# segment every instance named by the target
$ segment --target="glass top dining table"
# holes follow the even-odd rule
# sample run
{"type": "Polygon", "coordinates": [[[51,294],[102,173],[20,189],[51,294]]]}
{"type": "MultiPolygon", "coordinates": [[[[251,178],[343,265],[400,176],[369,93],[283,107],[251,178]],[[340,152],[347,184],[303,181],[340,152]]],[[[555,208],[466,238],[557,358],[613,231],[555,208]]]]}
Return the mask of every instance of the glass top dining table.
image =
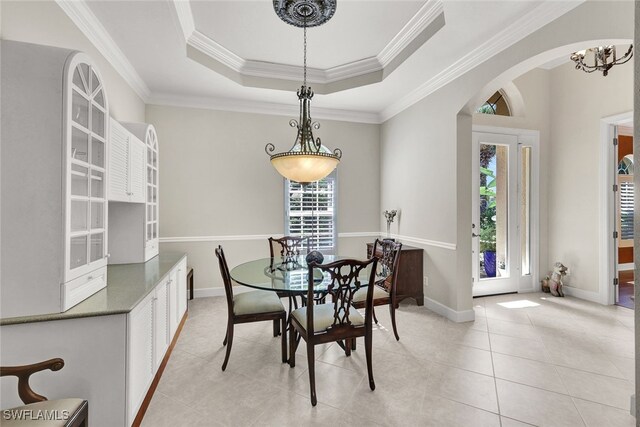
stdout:
{"type": "MultiPolygon", "coordinates": [[[[258,259],[243,263],[231,269],[230,274],[232,280],[242,285],[262,290],[277,291],[292,295],[303,295],[307,293],[308,287],[308,267],[304,256],[286,258],[280,257],[258,259]]],[[[330,283],[330,279],[326,277],[318,270],[314,270],[314,292],[323,293],[330,283]]],[[[345,259],[353,259],[353,257],[330,255],[325,255],[323,264],[345,259]]],[[[364,287],[368,281],[368,268],[360,274],[360,280],[364,287]]]]}

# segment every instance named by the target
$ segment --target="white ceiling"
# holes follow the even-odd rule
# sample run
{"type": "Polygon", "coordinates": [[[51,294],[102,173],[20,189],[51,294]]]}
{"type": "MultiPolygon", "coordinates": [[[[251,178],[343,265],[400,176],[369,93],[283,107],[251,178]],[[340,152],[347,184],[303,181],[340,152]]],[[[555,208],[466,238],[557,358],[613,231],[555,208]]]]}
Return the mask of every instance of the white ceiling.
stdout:
{"type": "MultiPolygon", "coordinates": [[[[344,117],[351,120],[378,122],[391,116],[448,81],[480,63],[576,6],[581,2],[533,1],[444,1],[443,5],[446,24],[381,82],[324,95],[315,94],[312,111],[316,118],[344,117]]],[[[85,21],[96,18],[106,30],[99,37],[110,37],[121,52],[119,62],[130,63],[129,74],[139,74],[138,92],[149,103],[201,106],[234,110],[256,111],[265,110],[273,113],[289,114],[297,108],[297,97],[290,91],[247,87],[189,58],[187,54],[184,26],[173,0],[141,1],[93,1],[86,2],[89,8],[70,2],[62,8],[68,13],[75,8],[73,15],[84,14],[85,21]]],[[[285,24],[274,13],[271,0],[251,1],[189,1],[196,29],[241,58],[291,65],[302,65],[302,30],[285,24]]],[[[309,64],[314,67],[325,68],[376,55],[405,25],[423,5],[425,1],[339,0],[337,10],[332,20],[323,26],[309,30],[309,64]]]]}

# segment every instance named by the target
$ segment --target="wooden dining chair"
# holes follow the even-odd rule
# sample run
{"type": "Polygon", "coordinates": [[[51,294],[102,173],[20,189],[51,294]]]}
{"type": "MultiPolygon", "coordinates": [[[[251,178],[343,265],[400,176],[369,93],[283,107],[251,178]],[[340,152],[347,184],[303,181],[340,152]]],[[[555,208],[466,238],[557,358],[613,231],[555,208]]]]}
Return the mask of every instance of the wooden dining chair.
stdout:
{"type": "Polygon", "coordinates": [[[2,410],[3,416],[1,424],[14,427],[23,426],[37,426],[41,425],[67,427],[86,427],[88,423],[88,404],[87,400],[76,398],[70,398],[51,400],[33,391],[30,386],[29,381],[32,374],[45,370],[58,371],[64,367],[64,360],[60,358],[56,358],[29,365],[15,366],[0,366],[0,377],[9,376],[14,376],[18,378],[18,394],[25,406],[2,410]],[[56,412],[67,416],[65,420],[51,421],[45,418],[37,417],[37,414],[55,414],[56,412]]]}
{"type": "Polygon", "coordinates": [[[286,257],[293,256],[299,256],[308,254],[310,250],[310,241],[309,237],[287,236],[280,238],[268,237],[270,252],[270,257],[273,258],[276,256],[286,257]]]}
{"type": "MultiPolygon", "coordinates": [[[[397,330],[395,313],[397,305],[397,297],[396,288],[402,244],[394,241],[376,239],[373,246],[372,255],[379,259],[378,267],[373,294],[373,306],[389,305],[390,316],[393,330],[396,340],[400,340],[397,330]]],[[[366,297],[366,289],[360,289],[354,297],[353,306],[360,309],[365,307],[366,297]]],[[[376,325],[378,322],[374,308],[373,315],[376,325]]]]}
{"type": "Polygon", "coordinates": [[[223,344],[227,346],[225,358],[222,367],[222,371],[226,369],[233,341],[234,325],[244,323],[263,321],[273,321],[274,329],[274,337],[281,333],[282,364],[287,362],[287,336],[286,332],[287,318],[285,309],[280,299],[274,292],[257,290],[243,293],[234,296],[232,282],[227,263],[222,247],[218,246],[215,250],[224,284],[228,309],[228,317],[226,333],[223,344]]]}
{"type": "Polygon", "coordinates": [[[315,345],[339,341],[344,342],[348,357],[355,338],[364,336],[369,385],[371,390],[375,390],[375,385],[372,368],[372,318],[373,286],[362,286],[373,282],[378,259],[374,257],[366,261],[347,259],[325,264],[309,263],[308,268],[308,278],[307,306],[294,310],[290,316],[289,363],[291,367],[295,367],[295,356],[298,336],[305,340],[307,347],[307,353],[311,402],[314,407],[317,403],[315,384],[315,345]],[[317,304],[314,298],[314,268],[324,275],[322,291],[332,295],[332,303],[317,304]],[[365,318],[351,305],[355,293],[362,289],[368,289],[365,301],[365,318]],[[365,283],[361,282],[360,274],[366,275],[367,267],[371,267],[369,277],[365,277],[365,283]]]}

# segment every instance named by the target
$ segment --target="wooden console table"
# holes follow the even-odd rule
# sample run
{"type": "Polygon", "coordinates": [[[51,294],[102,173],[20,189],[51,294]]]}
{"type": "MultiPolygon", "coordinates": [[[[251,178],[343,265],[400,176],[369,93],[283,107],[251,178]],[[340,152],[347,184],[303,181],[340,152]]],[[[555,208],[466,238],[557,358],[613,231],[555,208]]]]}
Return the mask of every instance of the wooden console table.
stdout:
{"type": "MultiPolygon", "coordinates": [[[[400,257],[396,288],[398,302],[406,298],[414,298],[419,306],[424,305],[423,278],[423,249],[410,246],[403,244],[400,257]]],[[[373,243],[367,243],[367,258],[370,258],[373,248],[373,243]]]]}

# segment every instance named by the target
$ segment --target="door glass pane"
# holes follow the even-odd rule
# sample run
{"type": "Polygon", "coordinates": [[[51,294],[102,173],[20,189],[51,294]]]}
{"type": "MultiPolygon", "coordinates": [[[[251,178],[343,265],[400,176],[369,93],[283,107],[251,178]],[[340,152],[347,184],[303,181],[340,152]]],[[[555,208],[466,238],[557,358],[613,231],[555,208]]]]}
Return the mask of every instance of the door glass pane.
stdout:
{"type": "Polygon", "coordinates": [[[87,264],[87,236],[79,236],[71,238],[70,243],[70,270],[87,264]]]}
{"type": "Polygon", "coordinates": [[[103,258],[104,256],[103,252],[104,244],[104,233],[91,234],[90,255],[90,262],[92,262],[103,258]]]}
{"type": "Polygon", "coordinates": [[[88,128],[89,101],[80,95],[74,88],[72,98],[72,120],[86,128],[88,128]]]}
{"type": "Polygon", "coordinates": [[[91,197],[98,198],[104,198],[104,173],[97,171],[92,171],[91,182],[91,197]]]}
{"type": "Polygon", "coordinates": [[[98,108],[94,105],[92,105],[92,131],[96,134],[102,137],[106,136],[104,131],[105,127],[104,113],[98,108]]]}
{"type": "Polygon", "coordinates": [[[480,144],[480,207],[480,251],[479,264],[480,278],[506,277],[508,269],[507,233],[508,227],[507,209],[508,203],[508,147],[494,144],[480,144]]]}
{"type": "Polygon", "coordinates": [[[95,229],[104,228],[104,202],[97,202],[91,201],[91,229],[95,229]]]}
{"type": "Polygon", "coordinates": [[[88,168],[79,165],[73,164],[71,166],[71,194],[77,196],[88,196],[88,168]]]}
{"type": "Polygon", "coordinates": [[[91,163],[96,166],[104,168],[105,164],[104,160],[105,158],[105,147],[103,142],[95,138],[92,138],[92,149],[91,156],[92,160],[91,163]]]}
{"type": "Polygon", "coordinates": [[[531,275],[531,220],[530,216],[531,208],[531,147],[521,147],[521,190],[519,195],[520,199],[520,246],[522,275],[531,275]]]}
{"type": "Polygon", "coordinates": [[[80,161],[88,162],[88,135],[82,131],[74,127],[72,129],[72,158],[80,161]]]}
{"type": "Polygon", "coordinates": [[[70,217],[71,223],[71,231],[74,232],[79,231],[83,231],[87,230],[88,223],[87,219],[88,215],[88,201],[71,200],[71,213],[70,217]]]}

